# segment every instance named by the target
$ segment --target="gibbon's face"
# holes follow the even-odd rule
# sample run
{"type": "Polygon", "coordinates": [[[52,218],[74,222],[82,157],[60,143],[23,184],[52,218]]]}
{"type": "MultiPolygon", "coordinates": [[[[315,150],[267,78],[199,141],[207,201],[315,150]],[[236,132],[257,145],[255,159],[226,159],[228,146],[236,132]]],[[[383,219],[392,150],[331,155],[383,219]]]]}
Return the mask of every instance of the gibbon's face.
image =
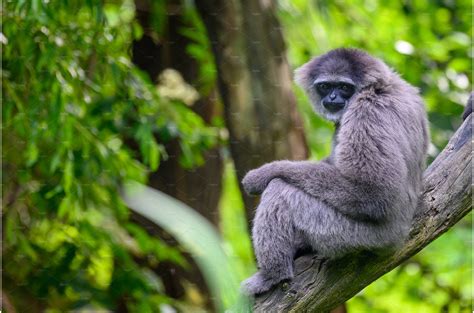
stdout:
{"type": "Polygon", "coordinates": [[[368,86],[383,80],[390,75],[391,72],[387,66],[381,61],[360,50],[348,48],[340,48],[328,52],[307,62],[295,71],[295,81],[299,85],[306,91],[316,112],[325,118],[336,123],[340,122],[344,113],[351,104],[351,100],[357,95],[359,91],[368,86]]]}
{"type": "Polygon", "coordinates": [[[319,103],[316,103],[316,110],[328,119],[336,122],[340,120],[345,109],[356,90],[355,84],[349,79],[345,78],[346,79],[334,79],[330,80],[324,79],[318,79],[314,82],[313,87],[320,99],[319,103]]]}

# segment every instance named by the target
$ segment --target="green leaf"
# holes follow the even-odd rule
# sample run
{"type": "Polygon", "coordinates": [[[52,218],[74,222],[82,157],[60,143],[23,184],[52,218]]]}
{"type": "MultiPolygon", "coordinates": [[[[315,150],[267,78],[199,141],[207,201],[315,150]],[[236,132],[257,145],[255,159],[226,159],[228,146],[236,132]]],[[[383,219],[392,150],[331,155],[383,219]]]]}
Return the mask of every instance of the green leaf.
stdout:
{"type": "Polygon", "coordinates": [[[74,164],[72,160],[68,159],[66,162],[63,175],[63,185],[64,189],[67,194],[70,193],[70,192],[74,177],[74,172],[73,174],[74,168],[74,164]]]}
{"type": "Polygon", "coordinates": [[[27,159],[26,164],[28,167],[31,166],[37,161],[39,153],[39,149],[38,148],[34,142],[31,142],[28,146],[26,153],[27,159]]]}
{"type": "Polygon", "coordinates": [[[63,218],[70,212],[68,211],[72,209],[71,206],[71,202],[69,197],[67,196],[65,196],[61,201],[58,208],[58,213],[57,213],[59,218],[63,218]]]}
{"type": "Polygon", "coordinates": [[[158,145],[154,139],[150,142],[149,151],[149,160],[150,168],[152,171],[156,171],[157,170],[159,166],[160,154],[160,150],[158,145]]]}

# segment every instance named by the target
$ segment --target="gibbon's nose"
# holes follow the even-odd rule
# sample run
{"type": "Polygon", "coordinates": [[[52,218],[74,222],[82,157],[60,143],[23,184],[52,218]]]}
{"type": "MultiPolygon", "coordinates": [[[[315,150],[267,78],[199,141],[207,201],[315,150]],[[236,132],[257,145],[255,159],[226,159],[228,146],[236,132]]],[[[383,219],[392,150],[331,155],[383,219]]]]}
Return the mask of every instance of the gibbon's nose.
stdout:
{"type": "Polygon", "coordinates": [[[336,94],[334,93],[333,92],[330,96],[330,99],[333,100],[336,98],[336,94]]]}
{"type": "Polygon", "coordinates": [[[340,102],[324,101],[323,104],[324,107],[329,111],[334,113],[335,112],[339,111],[344,108],[345,104],[345,102],[340,102]]]}

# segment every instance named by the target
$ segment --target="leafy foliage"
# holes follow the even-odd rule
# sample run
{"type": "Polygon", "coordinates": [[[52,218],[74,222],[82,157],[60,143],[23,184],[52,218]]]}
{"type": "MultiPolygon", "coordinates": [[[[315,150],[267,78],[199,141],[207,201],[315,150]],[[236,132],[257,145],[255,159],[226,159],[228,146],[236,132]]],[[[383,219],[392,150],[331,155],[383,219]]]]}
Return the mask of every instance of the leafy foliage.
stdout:
{"type": "Polygon", "coordinates": [[[202,161],[201,152],[216,144],[215,130],[207,127],[203,121],[179,100],[162,98],[149,79],[131,63],[128,51],[136,32],[133,3],[129,1],[105,4],[101,1],[17,1],[4,4],[2,89],[4,98],[3,109],[3,137],[4,209],[2,218],[4,227],[3,261],[5,285],[15,300],[30,297],[17,303],[24,312],[29,299],[38,299],[38,308],[64,311],[85,306],[114,309],[119,304],[137,312],[156,312],[161,304],[171,301],[163,296],[163,288],[159,278],[146,266],[165,260],[185,264],[179,251],[150,236],[139,226],[129,220],[129,211],[120,198],[122,181],[131,179],[145,183],[148,171],[155,171],[166,154],[163,144],[170,140],[178,140],[183,150],[182,165],[192,166],[202,161]]]}

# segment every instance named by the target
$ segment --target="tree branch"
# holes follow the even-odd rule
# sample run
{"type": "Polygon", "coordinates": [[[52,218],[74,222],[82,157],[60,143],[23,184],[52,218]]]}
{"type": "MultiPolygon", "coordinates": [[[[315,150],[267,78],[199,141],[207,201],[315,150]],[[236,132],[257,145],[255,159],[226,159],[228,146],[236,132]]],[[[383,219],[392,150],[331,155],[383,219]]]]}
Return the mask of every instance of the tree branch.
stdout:
{"type": "Polygon", "coordinates": [[[255,312],[326,312],[349,299],[376,279],[388,272],[415,254],[455,224],[472,209],[472,177],[471,156],[472,116],[467,118],[449,142],[447,146],[424,173],[424,191],[413,224],[409,239],[404,246],[395,253],[388,256],[378,256],[368,252],[363,254],[347,256],[338,260],[328,260],[319,258],[315,256],[303,256],[296,260],[295,277],[291,282],[282,284],[272,290],[256,298],[255,312]]]}

